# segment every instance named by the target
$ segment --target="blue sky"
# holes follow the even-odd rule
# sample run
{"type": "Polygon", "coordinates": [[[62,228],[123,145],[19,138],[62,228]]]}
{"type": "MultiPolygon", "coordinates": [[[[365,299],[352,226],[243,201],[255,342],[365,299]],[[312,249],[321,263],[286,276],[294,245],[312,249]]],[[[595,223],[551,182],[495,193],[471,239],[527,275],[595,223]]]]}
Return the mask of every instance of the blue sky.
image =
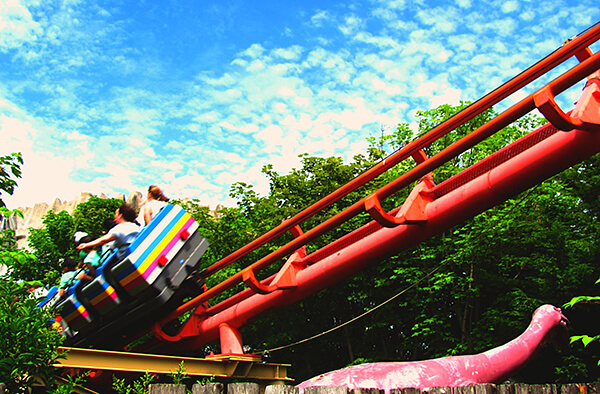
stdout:
{"type": "MultiPolygon", "coordinates": [[[[402,122],[413,123],[416,110],[427,110],[441,104],[475,100],[556,49],[561,43],[600,20],[600,4],[595,0],[569,1],[479,0],[431,1],[376,0],[366,1],[163,0],[159,1],[0,0],[0,155],[20,150],[24,157],[23,176],[13,196],[2,196],[10,208],[73,198],[85,191],[110,195],[146,190],[150,184],[159,184],[168,196],[198,198],[206,205],[235,204],[227,195],[232,182],[249,182],[263,195],[269,187],[260,169],[269,163],[282,174],[299,165],[298,155],[341,156],[347,161],[367,148],[365,139],[402,122]]],[[[566,94],[565,101],[577,100],[577,91],[566,94]]],[[[532,92],[535,87],[515,95],[514,100],[532,92]]]]}

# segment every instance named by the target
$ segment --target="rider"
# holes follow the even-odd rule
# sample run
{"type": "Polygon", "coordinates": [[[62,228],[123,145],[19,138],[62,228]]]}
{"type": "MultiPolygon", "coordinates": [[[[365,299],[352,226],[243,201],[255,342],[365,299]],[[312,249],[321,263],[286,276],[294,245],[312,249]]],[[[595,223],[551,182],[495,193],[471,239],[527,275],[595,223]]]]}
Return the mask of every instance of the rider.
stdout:
{"type": "Polygon", "coordinates": [[[136,237],[140,230],[139,225],[135,223],[136,217],[136,210],[130,205],[126,203],[118,208],[115,212],[114,222],[117,224],[107,232],[107,234],[93,241],[81,243],[77,247],[78,250],[82,250],[94,247],[98,247],[106,244],[113,241],[113,248],[118,249],[117,258],[125,257],[127,247],[136,237]]]}

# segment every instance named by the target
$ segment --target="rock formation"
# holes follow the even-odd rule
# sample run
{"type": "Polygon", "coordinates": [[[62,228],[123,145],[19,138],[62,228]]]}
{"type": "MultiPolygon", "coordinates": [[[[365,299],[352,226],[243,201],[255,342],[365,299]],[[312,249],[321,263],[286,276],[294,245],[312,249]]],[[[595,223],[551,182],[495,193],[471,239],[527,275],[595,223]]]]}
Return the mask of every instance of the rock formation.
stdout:
{"type": "MultiPolygon", "coordinates": [[[[8,221],[8,225],[15,230],[17,241],[19,247],[25,247],[27,244],[28,228],[38,229],[43,227],[43,216],[51,209],[55,214],[64,210],[72,216],[76,206],[81,203],[88,201],[93,194],[83,192],[72,200],[63,202],[57,198],[52,204],[42,203],[38,203],[31,207],[21,207],[17,208],[23,213],[23,218],[16,217],[16,219],[12,218],[8,221]]],[[[112,197],[118,199],[128,202],[137,209],[143,198],[142,192],[131,192],[127,198],[123,193],[112,197]]],[[[106,195],[102,194],[97,197],[104,198],[108,198],[106,195]]]]}

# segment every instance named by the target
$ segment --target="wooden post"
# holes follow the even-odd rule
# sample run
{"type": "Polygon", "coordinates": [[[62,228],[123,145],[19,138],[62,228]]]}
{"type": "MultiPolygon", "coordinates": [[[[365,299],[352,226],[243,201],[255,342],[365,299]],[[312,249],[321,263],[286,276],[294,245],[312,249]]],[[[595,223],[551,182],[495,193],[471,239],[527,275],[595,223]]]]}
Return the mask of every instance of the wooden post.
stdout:
{"type": "Polygon", "coordinates": [[[561,394],[587,394],[587,389],[585,384],[566,384],[561,387],[561,394]]]}
{"type": "Polygon", "coordinates": [[[231,383],[233,384],[228,384],[227,389],[227,394],[260,394],[260,388],[259,384],[253,383],[231,383]]]}
{"type": "Polygon", "coordinates": [[[471,385],[453,388],[453,394],[495,394],[497,393],[496,389],[496,385],[492,384],[477,384],[475,385],[471,385]]]}
{"type": "Polygon", "coordinates": [[[186,386],[177,384],[150,384],[148,388],[149,390],[149,394],[186,394],[186,386]]]}
{"type": "Polygon", "coordinates": [[[297,394],[299,393],[299,389],[294,386],[278,385],[270,385],[265,388],[265,390],[264,394],[297,394]]]}
{"type": "Polygon", "coordinates": [[[545,385],[536,385],[524,384],[520,383],[514,385],[514,394],[558,394],[558,390],[556,385],[551,384],[545,385]]]}
{"type": "Polygon", "coordinates": [[[596,382],[594,383],[588,383],[585,385],[586,389],[586,394],[600,394],[600,382],[596,382]]]}
{"type": "Polygon", "coordinates": [[[501,384],[496,386],[496,394],[513,394],[515,393],[515,389],[513,384],[501,384]]]}
{"type": "Polygon", "coordinates": [[[563,385],[561,388],[561,394],[600,394],[600,383],[574,383],[563,385]]]}
{"type": "Polygon", "coordinates": [[[224,392],[224,388],[222,383],[210,383],[206,384],[194,384],[192,387],[192,394],[223,394],[224,392]]]}
{"type": "Polygon", "coordinates": [[[393,389],[391,390],[391,394],[421,394],[421,390],[417,388],[405,388],[403,389],[393,389]]]}
{"type": "MultiPolygon", "coordinates": [[[[600,382],[594,383],[566,384],[559,387],[553,384],[524,384],[520,383],[510,384],[481,384],[457,387],[438,387],[421,389],[415,388],[391,389],[390,394],[600,394],[600,382]]],[[[294,386],[277,384],[265,386],[255,383],[232,383],[225,386],[221,383],[198,384],[193,384],[191,392],[193,394],[299,394],[299,389],[294,386]]],[[[320,386],[304,388],[304,394],[383,394],[384,390],[369,388],[350,389],[346,387],[320,386]]],[[[149,388],[149,394],[186,394],[186,385],[163,384],[151,384],[149,388]]],[[[5,394],[5,385],[0,382],[0,394],[5,394]]]]}
{"type": "Polygon", "coordinates": [[[337,387],[319,386],[316,386],[312,387],[308,387],[304,389],[304,394],[348,394],[350,390],[346,387],[337,387]]]}
{"type": "Polygon", "coordinates": [[[421,390],[422,394],[452,394],[452,388],[450,387],[435,387],[433,388],[428,388],[421,390]]]}

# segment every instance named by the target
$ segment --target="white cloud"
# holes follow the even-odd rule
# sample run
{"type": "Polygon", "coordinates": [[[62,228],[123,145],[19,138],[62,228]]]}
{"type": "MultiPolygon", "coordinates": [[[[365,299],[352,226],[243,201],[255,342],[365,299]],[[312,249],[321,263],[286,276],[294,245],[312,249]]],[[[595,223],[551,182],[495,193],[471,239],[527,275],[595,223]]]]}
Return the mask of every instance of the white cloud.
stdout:
{"type": "MultiPolygon", "coordinates": [[[[39,132],[31,122],[0,115],[0,133],[3,139],[2,148],[0,154],[4,155],[13,152],[21,152],[25,163],[21,166],[22,177],[17,180],[18,186],[12,196],[3,194],[3,201],[11,208],[32,206],[36,203],[41,202],[52,203],[55,198],[63,200],[72,199],[83,191],[88,191],[98,193],[112,189],[101,190],[88,183],[73,181],[72,176],[74,169],[78,168],[85,169],[91,154],[87,146],[86,141],[81,138],[70,138],[77,143],[75,153],[71,156],[67,155],[72,149],[65,149],[57,153],[41,150],[32,143],[39,132]]],[[[72,133],[67,137],[74,137],[72,133]]]]}
{"type": "Polygon", "coordinates": [[[254,60],[247,65],[246,70],[251,73],[258,72],[259,72],[265,69],[266,65],[265,64],[262,60],[254,60]]]}
{"type": "MultiPolygon", "coordinates": [[[[0,133],[2,140],[0,155],[4,155],[21,151],[24,163],[21,167],[22,177],[17,180],[18,186],[12,196],[3,193],[2,200],[11,208],[16,208],[22,206],[33,206],[34,203],[41,202],[51,203],[56,197],[66,199],[79,195],[82,190],[90,190],[82,188],[82,184],[71,181],[70,176],[72,170],[80,164],[85,164],[85,160],[78,163],[77,155],[83,158],[90,152],[82,144],[78,146],[83,150],[78,150],[76,155],[66,156],[70,151],[65,144],[62,150],[57,153],[41,150],[35,143],[41,133],[40,126],[37,121],[16,108],[9,101],[3,101],[0,105],[0,133]]],[[[67,141],[72,141],[77,144],[81,144],[84,140],[76,131],[65,135],[67,141]]]]}
{"type": "MultiPolygon", "coordinates": [[[[271,162],[280,173],[300,165],[297,154],[352,156],[366,149],[364,137],[384,126],[392,128],[400,121],[413,122],[416,109],[425,110],[444,103],[456,104],[460,99],[473,100],[505,81],[576,33],[576,26],[564,26],[561,21],[574,20],[578,27],[584,23],[574,8],[532,7],[529,3],[461,0],[434,7],[423,1],[377,0],[373,4],[322,6],[321,10],[306,12],[302,24],[291,24],[263,36],[248,30],[243,41],[218,42],[218,35],[194,24],[196,35],[178,35],[176,42],[167,34],[158,34],[158,26],[137,23],[134,19],[114,19],[122,9],[117,6],[103,10],[83,2],[51,7],[40,0],[30,12],[23,2],[0,0],[0,5],[16,4],[15,11],[0,6],[0,55],[7,68],[0,80],[0,97],[12,97],[0,103],[0,127],[3,149],[24,151],[27,169],[18,193],[34,193],[34,185],[41,183],[35,174],[56,161],[60,191],[45,183],[49,194],[88,190],[130,192],[126,188],[145,189],[149,184],[162,182],[171,196],[196,197],[216,203],[230,201],[226,194],[231,182],[246,181],[265,193],[269,188],[259,168],[271,162]],[[544,31],[529,22],[533,20],[545,20],[544,31]],[[10,30],[1,21],[8,21],[18,28],[10,30]]],[[[582,0],[592,20],[598,19],[599,11],[587,0],[582,0]]],[[[189,29],[187,18],[180,18],[181,29],[189,29]]],[[[164,13],[164,26],[176,26],[164,13]]]]}
{"type": "Polygon", "coordinates": [[[421,1],[417,1],[397,0],[385,0],[380,2],[384,4],[384,6],[390,9],[400,11],[405,9],[410,6],[415,5],[420,5],[421,1]]]}
{"type": "Polygon", "coordinates": [[[329,13],[330,12],[324,11],[326,10],[323,10],[319,11],[311,17],[310,22],[315,26],[320,27],[330,22],[332,19],[329,13]]]}
{"type": "Polygon", "coordinates": [[[237,154],[233,153],[225,153],[223,156],[224,161],[230,164],[234,164],[235,163],[239,164],[244,163],[247,161],[237,154]]]}
{"type": "Polygon", "coordinates": [[[474,23],[469,26],[478,34],[483,36],[487,36],[488,34],[497,35],[503,37],[507,37],[511,35],[516,31],[518,24],[512,17],[507,17],[502,19],[496,19],[492,20],[482,23],[474,23]]]}
{"type": "Polygon", "coordinates": [[[235,82],[235,78],[229,73],[225,73],[221,76],[216,78],[212,78],[205,75],[200,75],[198,78],[208,84],[214,86],[230,86],[234,84],[235,82]]]}
{"type": "Polygon", "coordinates": [[[280,147],[284,144],[283,131],[281,127],[277,125],[270,125],[256,134],[255,137],[263,141],[263,143],[267,145],[265,149],[265,153],[273,153],[277,152],[280,147]]]}
{"type": "Polygon", "coordinates": [[[288,48],[278,48],[272,51],[272,54],[276,57],[282,58],[282,59],[290,61],[295,61],[299,59],[303,50],[303,48],[298,45],[293,46],[288,48]]]}
{"type": "Polygon", "coordinates": [[[33,139],[36,133],[31,123],[25,120],[20,119],[4,115],[0,115],[0,134],[2,137],[2,143],[0,149],[0,154],[4,155],[20,151],[24,149],[31,149],[33,139]]]}
{"type": "Polygon", "coordinates": [[[529,11],[524,11],[520,13],[519,18],[527,22],[534,20],[536,15],[534,11],[528,10],[529,11]]]}
{"type": "Polygon", "coordinates": [[[477,48],[479,40],[477,36],[468,34],[460,34],[458,35],[453,35],[448,37],[448,41],[452,46],[455,51],[460,52],[464,52],[473,53],[477,48]]]}
{"type": "Polygon", "coordinates": [[[245,56],[254,59],[260,57],[265,53],[265,49],[262,45],[258,44],[252,44],[249,48],[240,53],[241,56],[245,56]]]}
{"type": "Polygon", "coordinates": [[[282,87],[277,91],[278,95],[285,98],[286,97],[296,96],[295,95],[297,94],[291,88],[287,87],[283,86],[285,87],[282,87]]]}
{"type": "Polygon", "coordinates": [[[163,169],[172,171],[174,173],[178,172],[184,169],[183,165],[181,163],[177,162],[168,162],[163,160],[161,161],[155,160],[157,161],[152,161],[151,165],[154,167],[158,167],[163,169]]]}
{"type": "Polygon", "coordinates": [[[458,89],[446,87],[446,88],[440,91],[443,93],[434,95],[431,98],[431,107],[434,108],[444,104],[459,105],[460,103],[462,91],[458,89]]]}
{"type": "Polygon", "coordinates": [[[67,135],[67,139],[71,140],[80,141],[87,140],[87,137],[81,134],[77,131],[73,131],[67,135]]]}
{"type": "Polygon", "coordinates": [[[344,19],[344,24],[339,26],[340,31],[346,36],[354,34],[363,28],[364,24],[363,20],[359,17],[355,15],[349,15],[344,19]]]}
{"type": "Polygon", "coordinates": [[[471,7],[472,5],[472,4],[471,0],[456,0],[456,4],[461,8],[463,9],[467,9],[471,7]]]}
{"type": "Polygon", "coordinates": [[[372,12],[373,16],[374,16],[383,20],[387,22],[391,22],[395,21],[398,17],[398,15],[393,9],[389,8],[381,7],[377,7],[379,8],[375,8],[372,12]]]}
{"type": "Polygon", "coordinates": [[[519,2],[515,0],[512,0],[508,1],[502,2],[501,9],[503,13],[510,13],[516,11],[520,8],[519,6],[519,2]]]}
{"type": "Polygon", "coordinates": [[[461,20],[460,14],[453,7],[448,7],[442,8],[437,8],[423,9],[416,13],[416,17],[424,24],[432,27],[434,31],[445,34],[454,32],[461,20]]]}
{"type": "Polygon", "coordinates": [[[35,21],[27,8],[17,0],[0,0],[0,52],[6,52],[12,49],[16,49],[29,42],[34,41],[43,33],[42,29],[39,23],[35,21]]]}
{"type": "Polygon", "coordinates": [[[453,54],[453,52],[448,50],[443,50],[431,58],[434,62],[439,63],[444,63],[448,61],[449,59],[453,54]]]}

